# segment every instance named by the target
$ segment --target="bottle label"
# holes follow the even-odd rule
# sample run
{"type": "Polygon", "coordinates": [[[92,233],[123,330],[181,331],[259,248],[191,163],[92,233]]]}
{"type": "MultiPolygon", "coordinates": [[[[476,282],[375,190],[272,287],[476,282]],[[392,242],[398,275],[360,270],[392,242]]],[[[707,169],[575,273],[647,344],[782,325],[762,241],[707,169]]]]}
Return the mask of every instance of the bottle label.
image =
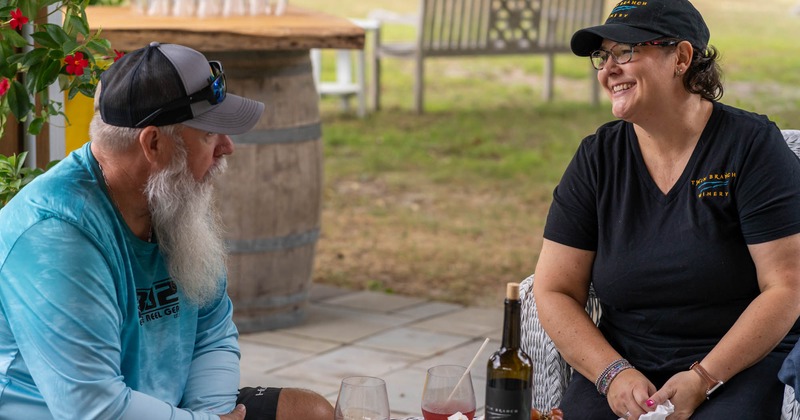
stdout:
{"type": "Polygon", "coordinates": [[[512,390],[496,389],[487,386],[486,395],[485,420],[530,420],[530,416],[532,400],[531,389],[512,390]]]}

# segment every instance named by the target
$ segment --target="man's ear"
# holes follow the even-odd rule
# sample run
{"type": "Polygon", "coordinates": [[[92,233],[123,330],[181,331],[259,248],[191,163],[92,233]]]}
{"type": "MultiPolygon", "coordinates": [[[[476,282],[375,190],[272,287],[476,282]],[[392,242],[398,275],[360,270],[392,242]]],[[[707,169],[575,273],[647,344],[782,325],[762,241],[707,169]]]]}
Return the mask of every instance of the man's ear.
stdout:
{"type": "Polygon", "coordinates": [[[171,161],[172,152],[174,148],[173,139],[169,138],[162,130],[154,126],[147,126],[140,133],[138,139],[141,148],[147,161],[153,166],[161,168],[168,166],[171,161]]]}

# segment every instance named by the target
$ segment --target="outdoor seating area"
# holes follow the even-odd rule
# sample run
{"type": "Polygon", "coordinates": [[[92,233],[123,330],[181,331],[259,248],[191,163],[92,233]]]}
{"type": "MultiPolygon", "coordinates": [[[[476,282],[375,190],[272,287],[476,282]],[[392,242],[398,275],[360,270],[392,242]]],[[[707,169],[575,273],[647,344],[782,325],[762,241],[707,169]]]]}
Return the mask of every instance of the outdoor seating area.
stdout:
{"type": "Polygon", "coordinates": [[[439,364],[457,364],[467,366],[486,338],[490,339],[471,372],[479,413],[483,411],[484,382],[486,377],[486,361],[501,341],[502,308],[478,308],[380,292],[356,291],[315,284],[311,291],[307,322],[295,326],[269,331],[244,334],[241,338],[242,353],[242,385],[279,383],[289,386],[307,387],[321,394],[335,404],[342,378],[358,375],[381,377],[386,383],[392,417],[397,419],[419,416],[426,369],[439,364]]]}
{"type": "MultiPolygon", "coordinates": [[[[542,2],[530,0],[511,2],[460,0],[452,1],[430,0],[420,0],[417,14],[403,14],[381,9],[370,11],[369,18],[385,24],[402,24],[414,26],[417,38],[412,42],[389,42],[382,37],[379,27],[376,36],[371,79],[375,87],[372,92],[375,109],[381,109],[381,70],[385,58],[413,60],[414,78],[414,109],[421,114],[424,109],[425,85],[425,61],[438,57],[460,57],[465,60],[464,66],[469,66],[468,57],[540,54],[546,56],[543,97],[547,102],[553,100],[555,79],[554,66],[555,55],[569,53],[569,39],[577,29],[602,23],[603,11],[603,0],[575,2],[542,2]]],[[[591,104],[599,103],[599,88],[595,79],[589,92],[591,104]]],[[[594,71],[587,67],[588,80],[594,80],[594,71]]]]}
{"type": "MultiPolygon", "coordinates": [[[[13,0],[1,12],[0,125],[0,251],[0,366],[0,413],[30,404],[32,416],[69,417],[69,412],[120,389],[126,404],[106,404],[93,413],[137,413],[157,419],[174,410],[207,411],[232,404],[238,350],[239,386],[310,390],[308,411],[330,404],[337,420],[426,420],[425,396],[431,368],[452,365],[461,370],[447,379],[470,384],[465,419],[491,419],[487,363],[512,331],[533,365],[530,384],[513,377],[498,378],[530,391],[533,410],[557,413],[574,372],[541,324],[548,327],[568,359],[580,364],[591,351],[613,361],[590,360],[574,379],[589,381],[616,418],[637,418],[639,408],[623,407],[609,389],[617,373],[637,374],[628,384],[663,384],[682,374],[680,357],[626,353],[603,329],[640,309],[606,301],[613,281],[626,298],[648,289],[636,280],[700,284],[700,270],[674,270],[683,259],[653,263],[653,277],[624,265],[646,266],[644,253],[616,235],[617,228],[657,243],[670,226],[732,259],[713,260],[736,268],[702,286],[731,281],[730,301],[709,304],[695,300],[668,303],[645,315],[667,325],[670,311],[691,317],[690,305],[736,321],[772,288],[790,289],[788,256],[800,246],[787,240],[784,254],[767,247],[795,235],[783,220],[800,191],[791,180],[793,157],[779,140],[776,125],[789,148],[800,160],[800,72],[800,56],[785,35],[800,24],[800,4],[795,0],[775,0],[775,4],[691,0],[713,32],[695,31],[721,53],[701,57],[714,65],[698,70],[695,40],[633,31],[648,40],[624,42],[584,31],[585,55],[572,35],[648,3],[613,0],[120,0],[69,1],[40,8],[13,0]],[[357,400],[358,417],[342,415],[343,393],[350,378],[366,379],[387,397],[357,400]],[[650,357],[679,366],[662,379],[635,362],[650,357]],[[735,171],[775,165],[777,177],[758,172],[740,189],[735,171]],[[718,201],[695,201],[687,212],[675,197],[692,199],[707,191],[718,201]],[[84,375],[111,375],[113,387],[97,388],[84,375]],[[786,193],[774,200],[766,188],[753,188],[753,178],[786,193]],[[692,223],[671,223],[663,214],[678,214],[692,223]],[[690,87],[691,71],[708,72],[690,87]],[[587,335],[600,349],[580,344],[587,335]],[[765,260],[779,268],[765,275],[765,260]],[[736,133],[755,133],[736,144],[736,133]],[[541,313],[532,293],[535,277],[541,313]],[[505,322],[519,313],[519,327],[505,322]],[[57,350],[57,363],[44,356],[57,350]]],[[[727,378],[706,358],[717,341],[696,358],[706,396],[776,351],[772,347],[727,378]]],[[[780,420],[800,420],[800,400],[789,380],[766,379],[783,390],[780,420]]],[[[771,330],[795,312],[790,308],[771,325],[742,322],[744,328],[771,330]]],[[[703,325],[697,341],[723,335],[703,325]]],[[[687,255],[664,239],[666,255],[687,255]]],[[[781,332],[784,346],[800,327],[781,332]]],[[[682,347],[684,335],[665,344],[682,347]]],[[[239,419],[235,409],[221,418],[239,419]]]]}

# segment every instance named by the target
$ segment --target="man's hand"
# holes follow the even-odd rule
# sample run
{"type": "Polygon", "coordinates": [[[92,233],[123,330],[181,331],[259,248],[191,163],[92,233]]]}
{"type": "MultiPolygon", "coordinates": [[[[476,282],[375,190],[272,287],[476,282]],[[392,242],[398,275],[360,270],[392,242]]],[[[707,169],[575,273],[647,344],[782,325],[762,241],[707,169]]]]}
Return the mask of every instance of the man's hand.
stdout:
{"type": "Polygon", "coordinates": [[[245,406],[243,404],[239,404],[228,414],[220,416],[220,420],[244,420],[246,412],[245,406]]]}

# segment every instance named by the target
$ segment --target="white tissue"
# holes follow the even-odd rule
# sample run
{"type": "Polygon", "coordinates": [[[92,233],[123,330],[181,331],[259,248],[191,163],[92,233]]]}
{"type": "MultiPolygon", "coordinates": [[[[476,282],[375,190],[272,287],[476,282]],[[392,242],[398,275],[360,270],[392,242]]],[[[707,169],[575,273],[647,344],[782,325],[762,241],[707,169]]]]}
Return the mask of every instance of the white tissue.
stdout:
{"type": "MultiPolygon", "coordinates": [[[[663,404],[657,406],[655,411],[646,413],[640,416],[638,420],[665,420],[668,416],[674,412],[674,405],[668,400],[663,404]]],[[[623,418],[618,419],[621,420],[628,420],[623,418]]]]}
{"type": "Polygon", "coordinates": [[[447,418],[449,420],[468,420],[468,417],[463,414],[460,412],[456,412],[456,413],[452,415],[447,418]]]}

